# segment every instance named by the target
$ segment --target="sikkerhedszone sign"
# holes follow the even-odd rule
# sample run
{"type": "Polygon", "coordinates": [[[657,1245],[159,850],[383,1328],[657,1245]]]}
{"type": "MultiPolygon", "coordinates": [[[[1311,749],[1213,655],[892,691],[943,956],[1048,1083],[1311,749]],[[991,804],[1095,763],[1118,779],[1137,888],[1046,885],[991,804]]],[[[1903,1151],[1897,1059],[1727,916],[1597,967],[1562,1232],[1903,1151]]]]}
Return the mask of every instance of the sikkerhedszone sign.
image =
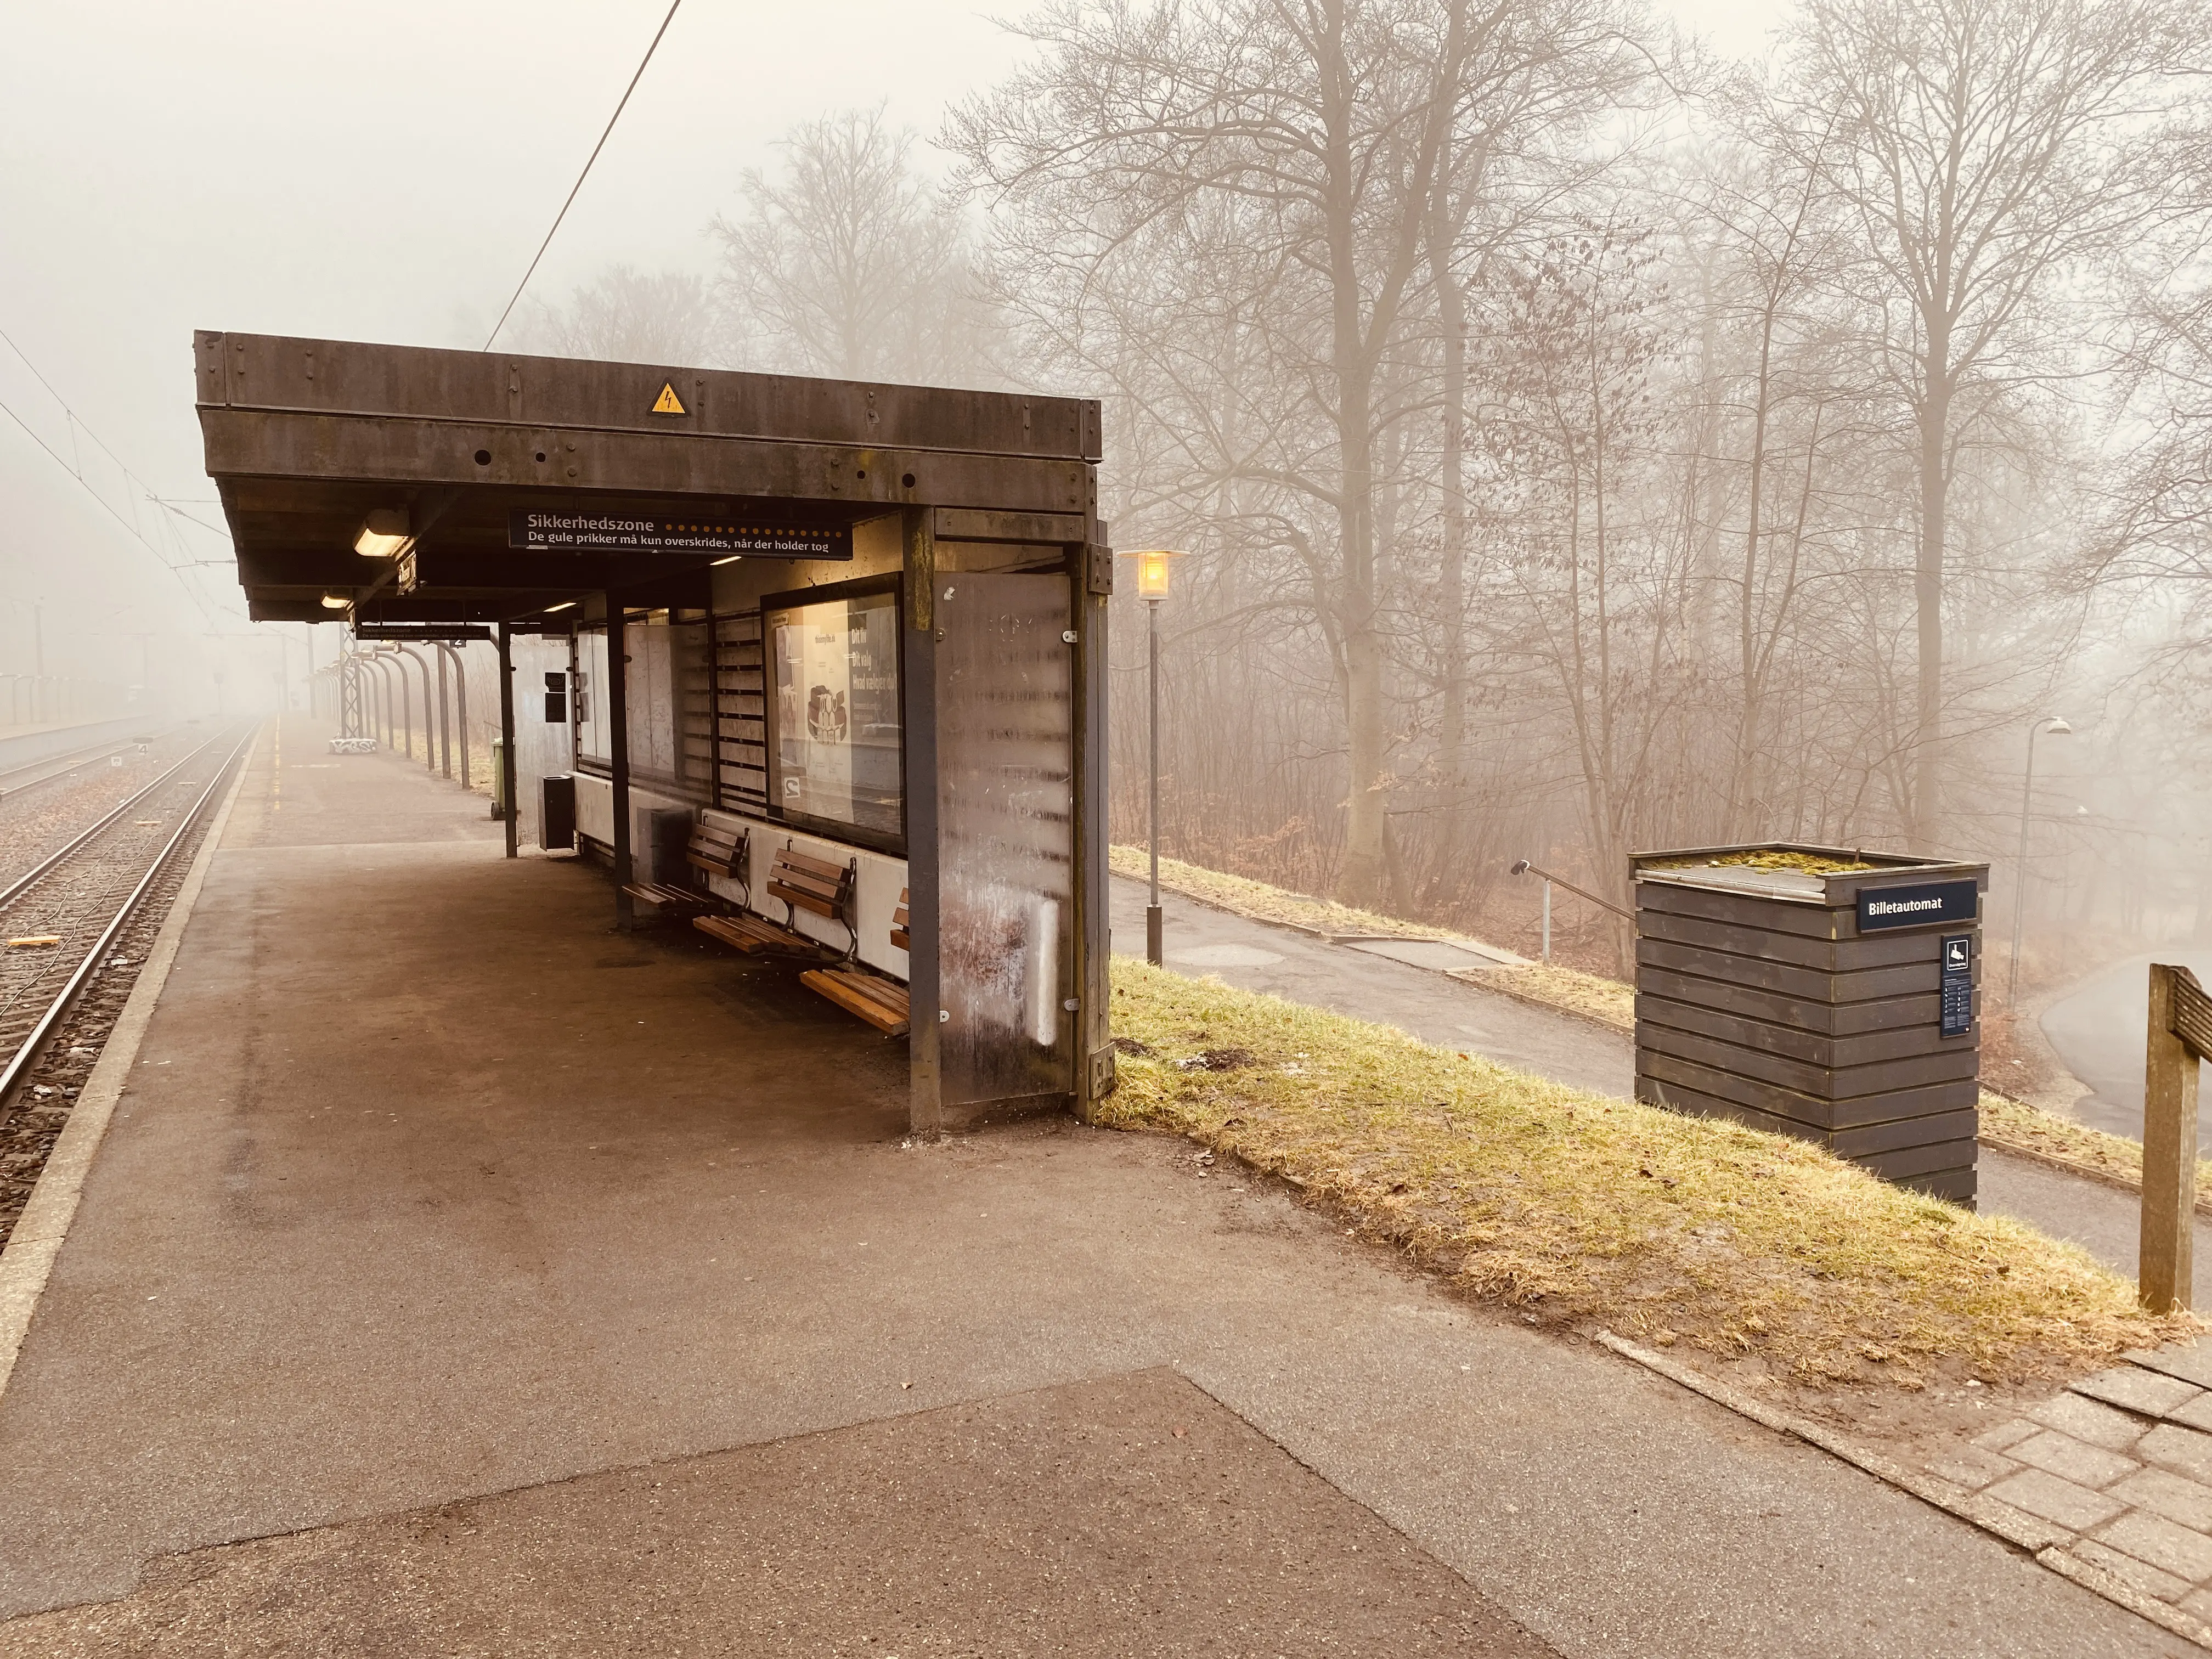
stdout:
{"type": "Polygon", "coordinates": [[[1972,878],[1917,885],[1860,889],[1856,896],[1856,925],[1860,933],[1934,925],[1973,922],[1978,917],[1978,883],[1972,878]]]}
{"type": "Polygon", "coordinates": [[[510,549],[534,551],[591,551],[684,553],[814,560],[850,560],[854,557],[852,531],[847,526],[803,526],[750,524],[726,517],[696,514],[676,518],[654,515],[514,509],[508,514],[508,543],[510,549]]]}

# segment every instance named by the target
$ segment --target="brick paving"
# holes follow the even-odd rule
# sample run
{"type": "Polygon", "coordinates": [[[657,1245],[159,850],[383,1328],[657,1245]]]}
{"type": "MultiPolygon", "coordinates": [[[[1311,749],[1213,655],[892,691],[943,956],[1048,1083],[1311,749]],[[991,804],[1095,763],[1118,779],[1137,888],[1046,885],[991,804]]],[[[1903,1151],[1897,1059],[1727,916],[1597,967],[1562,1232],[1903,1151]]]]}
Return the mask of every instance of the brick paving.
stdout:
{"type": "Polygon", "coordinates": [[[1964,1490],[1996,1517],[2014,1522],[2003,1529],[2044,1548],[2055,1547],[2195,1620],[2212,1621],[2212,1339],[2183,1347],[2128,1353],[2120,1365],[2081,1380],[2057,1397],[1994,1426],[1927,1465],[1929,1473],[1964,1490]]]}

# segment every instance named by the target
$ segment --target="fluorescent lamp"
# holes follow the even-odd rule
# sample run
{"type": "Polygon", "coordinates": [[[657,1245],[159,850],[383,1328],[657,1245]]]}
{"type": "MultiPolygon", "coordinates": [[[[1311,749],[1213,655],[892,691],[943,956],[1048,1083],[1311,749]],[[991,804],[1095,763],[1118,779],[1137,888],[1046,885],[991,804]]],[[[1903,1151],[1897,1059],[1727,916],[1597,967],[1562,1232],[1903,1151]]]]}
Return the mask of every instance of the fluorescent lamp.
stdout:
{"type": "Polygon", "coordinates": [[[326,592],[321,596],[320,604],[325,609],[334,611],[343,611],[350,607],[353,602],[350,594],[337,592],[326,592]]]}
{"type": "Polygon", "coordinates": [[[544,614],[551,614],[574,608],[576,602],[571,601],[547,607],[544,614]]]}
{"type": "Polygon", "coordinates": [[[713,561],[712,564],[715,566],[721,566],[738,562],[744,556],[736,555],[713,561]]]}
{"type": "Polygon", "coordinates": [[[355,540],[355,550],[363,556],[380,558],[393,556],[404,550],[412,539],[409,532],[409,516],[405,508],[374,510],[368,514],[355,540]]]}

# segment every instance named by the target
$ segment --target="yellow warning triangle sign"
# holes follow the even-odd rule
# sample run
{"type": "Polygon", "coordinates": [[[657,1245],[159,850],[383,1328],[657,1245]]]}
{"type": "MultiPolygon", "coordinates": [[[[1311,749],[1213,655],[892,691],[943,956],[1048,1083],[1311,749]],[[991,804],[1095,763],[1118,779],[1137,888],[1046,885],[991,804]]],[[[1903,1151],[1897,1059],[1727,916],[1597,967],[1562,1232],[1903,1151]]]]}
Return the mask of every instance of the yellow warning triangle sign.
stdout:
{"type": "Polygon", "coordinates": [[[658,398],[653,406],[651,413],[684,416],[687,411],[674,391],[672,382],[665,382],[658,398]]]}

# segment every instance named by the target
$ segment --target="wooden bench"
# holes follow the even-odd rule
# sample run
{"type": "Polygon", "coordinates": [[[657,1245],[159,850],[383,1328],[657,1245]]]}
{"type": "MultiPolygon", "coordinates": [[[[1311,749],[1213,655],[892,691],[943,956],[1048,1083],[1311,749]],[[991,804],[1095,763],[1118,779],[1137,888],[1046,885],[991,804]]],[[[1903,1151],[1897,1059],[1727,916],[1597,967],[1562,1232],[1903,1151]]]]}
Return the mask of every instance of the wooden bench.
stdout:
{"type": "MultiPolygon", "coordinates": [[[[748,832],[723,829],[702,820],[696,825],[686,848],[685,862],[697,871],[743,883],[748,832]]],[[[699,886],[666,883],[626,883],[623,890],[635,899],[672,913],[698,913],[714,909],[720,902],[718,896],[699,886]]]]}
{"type": "Polygon", "coordinates": [[[769,895],[785,902],[790,926],[746,912],[727,916],[702,915],[694,918],[695,927],[746,953],[794,956],[817,961],[836,955],[829,947],[795,931],[796,911],[802,908],[845,926],[856,949],[858,938],[851,920],[853,891],[857,875],[857,860],[842,866],[786,848],[775,852],[766,885],[769,895]]]}
{"type": "Polygon", "coordinates": [[[686,848],[686,862],[708,875],[738,882],[741,888],[750,885],[747,862],[750,832],[744,829],[726,829],[702,820],[686,848]]]}
{"type": "MultiPolygon", "coordinates": [[[[910,1028],[909,988],[896,980],[853,964],[810,970],[800,975],[800,983],[890,1036],[905,1036],[910,1028]]],[[[903,890],[889,936],[895,948],[908,949],[909,890],[903,890]]]]}

